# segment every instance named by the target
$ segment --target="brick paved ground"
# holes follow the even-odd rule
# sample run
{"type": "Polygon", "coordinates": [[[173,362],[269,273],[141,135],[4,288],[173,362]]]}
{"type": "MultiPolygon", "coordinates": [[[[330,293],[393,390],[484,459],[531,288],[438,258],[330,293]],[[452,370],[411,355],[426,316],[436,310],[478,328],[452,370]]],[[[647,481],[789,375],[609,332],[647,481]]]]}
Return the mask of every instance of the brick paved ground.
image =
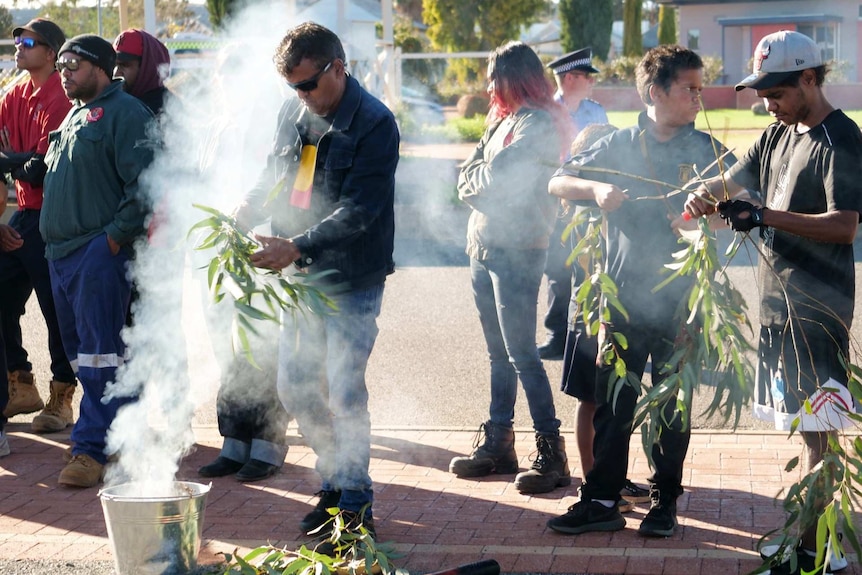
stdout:
{"type": "MultiPolygon", "coordinates": [[[[645,508],[627,514],[628,526],[621,532],[562,536],[548,530],[544,522],[573,504],[577,486],[530,498],[516,493],[509,475],[476,480],[458,480],[447,472],[450,457],[470,451],[475,432],[468,430],[423,430],[412,428],[373,430],[372,473],[376,486],[375,512],[380,540],[393,542],[404,555],[396,564],[417,574],[488,558],[496,559],[506,573],[547,573],[714,574],[729,575],[746,573],[758,565],[755,543],[761,534],[783,522],[783,514],[773,501],[781,485],[790,485],[795,477],[782,471],[785,463],[799,452],[781,433],[694,432],[685,477],[686,492],[679,501],[680,529],[669,539],[644,539],[635,532],[645,508]]],[[[112,557],[96,489],[72,490],[56,487],[56,476],[62,466],[61,453],[68,441],[68,434],[37,436],[26,433],[26,424],[11,424],[9,428],[14,454],[0,462],[0,559],[35,558],[106,560],[112,557]]],[[[293,546],[302,540],[295,525],[314,503],[318,481],[313,469],[314,456],[292,429],[287,462],[281,473],[265,483],[241,484],[230,478],[215,479],[207,504],[201,565],[218,562],[218,552],[252,548],[266,541],[293,546]]],[[[183,462],[179,478],[196,481],[195,469],[215,457],[221,441],[214,427],[195,428],[198,444],[183,462]]],[[[642,483],[648,472],[640,446],[633,445],[630,477],[642,483]]],[[[533,445],[532,433],[521,429],[517,446],[522,468],[527,468],[533,445]]],[[[848,573],[862,573],[853,555],[848,573]]],[[[574,438],[568,435],[569,454],[575,453],[574,438]]],[[[577,470],[577,458],[569,461],[577,470]]]]}

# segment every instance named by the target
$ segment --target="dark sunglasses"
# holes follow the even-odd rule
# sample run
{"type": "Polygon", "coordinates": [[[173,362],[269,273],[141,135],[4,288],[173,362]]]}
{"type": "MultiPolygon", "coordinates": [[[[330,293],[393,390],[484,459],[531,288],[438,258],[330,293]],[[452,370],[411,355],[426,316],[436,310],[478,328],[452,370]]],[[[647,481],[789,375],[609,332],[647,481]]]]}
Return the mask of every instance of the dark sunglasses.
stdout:
{"type": "Polygon", "coordinates": [[[310,78],[301,82],[295,83],[288,83],[289,87],[297,91],[310,92],[315,90],[318,86],[318,82],[322,75],[330,69],[334,61],[335,60],[329,62],[326,66],[313,76],[310,78]]]}
{"type": "Polygon", "coordinates": [[[13,38],[15,46],[23,46],[24,48],[31,49],[39,45],[44,46],[48,45],[33,38],[27,37],[17,36],[13,38]]]}
{"type": "Polygon", "coordinates": [[[63,60],[58,60],[55,65],[57,71],[61,72],[66,69],[73,72],[78,70],[80,67],[80,60],[70,59],[65,59],[63,60]]]}

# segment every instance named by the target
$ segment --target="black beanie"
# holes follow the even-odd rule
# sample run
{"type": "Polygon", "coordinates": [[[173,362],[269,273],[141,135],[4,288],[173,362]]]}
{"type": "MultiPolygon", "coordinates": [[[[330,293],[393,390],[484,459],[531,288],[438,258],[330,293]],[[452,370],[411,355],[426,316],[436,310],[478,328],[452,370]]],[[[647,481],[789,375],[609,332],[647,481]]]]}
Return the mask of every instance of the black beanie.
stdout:
{"type": "Polygon", "coordinates": [[[96,66],[104,70],[109,79],[113,77],[113,73],[116,61],[116,53],[111,43],[104,39],[96,35],[90,34],[82,34],[74,37],[66,41],[59,50],[60,55],[66,52],[72,52],[80,57],[89,61],[96,66]]]}

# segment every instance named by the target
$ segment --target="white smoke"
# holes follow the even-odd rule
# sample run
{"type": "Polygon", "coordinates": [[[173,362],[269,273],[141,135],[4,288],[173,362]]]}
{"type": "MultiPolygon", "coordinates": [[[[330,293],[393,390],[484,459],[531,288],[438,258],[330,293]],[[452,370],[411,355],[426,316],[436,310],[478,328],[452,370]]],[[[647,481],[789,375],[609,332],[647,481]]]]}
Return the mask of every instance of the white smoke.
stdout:
{"type": "Polygon", "coordinates": [[[219,54],[199,55],[203,68],[187,69],[176,66],[169,85],[178,97],[167,104],[162,123],[164,147],[141,179],[156,209],[156,227],[149,242],[141,242],[132,271],[141,296],[134,309],[134,326],[124,332],[130,358],[120,370],[105,397],[140,397],[121,409],[108,434],[108,454],[115,454],[116,464],[109,467],[106,484],[132,481],[144,486],[147,495],[169,494],[182,457],[194,443],[191,427],[195,409],[212,400],[217,390],[219,369],[210,363],[201,366],[200,359],[230,355],[231,304],[214,309],[206,292],[204,267],[213,254],[193,250],[196,237],[186,238],[189,228],[208,215],[192,206],[198,203],[230,213],[254,184],[266,158],[274,132],[276,115],[287,93],[272,61],[275,50],[287,29],[295,23],[282,4],[274,3],[249,7],[218,37],[223,47],[219,54]]]}

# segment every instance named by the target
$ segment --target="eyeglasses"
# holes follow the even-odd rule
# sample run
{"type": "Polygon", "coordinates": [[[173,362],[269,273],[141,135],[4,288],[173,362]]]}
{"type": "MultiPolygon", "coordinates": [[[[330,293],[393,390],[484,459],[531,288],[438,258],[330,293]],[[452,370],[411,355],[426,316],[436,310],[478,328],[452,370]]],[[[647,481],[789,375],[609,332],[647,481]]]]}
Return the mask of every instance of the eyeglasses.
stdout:
{"type": "Polygon", "coordinates": [[[331,67],[334,61],[334,60],[328,63],[325,67],[309,79],[296,83],[288,83],[288,86],[296,91],[310,92],[317,89],[319,80],[331,67]]]}
{"type": "Polygon", "coordinates": [[[77,71],[80,67],[80,60],[74,59],[65,59],[57,61],[55,66],[58,71],[62,73],[65,69],[73,72],[77,71]]]}
{"type": "Polygon", "coordinates": [[[21,46],[28,49],[31,49],[39,45],[46,46],[48,45],[33,38],[27,37],[18,36],[14,37],[14,46],[21,46]]]}

